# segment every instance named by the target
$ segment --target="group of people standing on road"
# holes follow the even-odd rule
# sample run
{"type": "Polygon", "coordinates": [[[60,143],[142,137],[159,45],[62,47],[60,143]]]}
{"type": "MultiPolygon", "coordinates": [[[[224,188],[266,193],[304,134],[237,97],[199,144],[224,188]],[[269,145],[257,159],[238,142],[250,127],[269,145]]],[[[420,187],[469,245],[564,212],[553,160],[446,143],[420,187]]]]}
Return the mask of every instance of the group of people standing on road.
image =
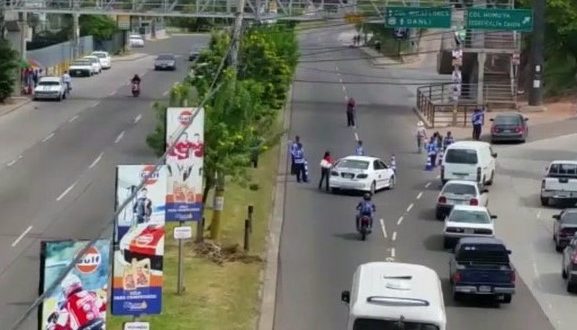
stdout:
{"type": "Polygon", "coordinates": [[[440,164],[442,156],[444,152],[454,141],[451,131],[448,131],[444,137],[437,131],[428,139],[426,131],[423,121],[419,121],[417,124],[417,129],[416,133],[417,141],[417,148],[419,153],[421,153],[424,147],[430,160],[431,166],[435,167],[438,163],[440,164]]]}

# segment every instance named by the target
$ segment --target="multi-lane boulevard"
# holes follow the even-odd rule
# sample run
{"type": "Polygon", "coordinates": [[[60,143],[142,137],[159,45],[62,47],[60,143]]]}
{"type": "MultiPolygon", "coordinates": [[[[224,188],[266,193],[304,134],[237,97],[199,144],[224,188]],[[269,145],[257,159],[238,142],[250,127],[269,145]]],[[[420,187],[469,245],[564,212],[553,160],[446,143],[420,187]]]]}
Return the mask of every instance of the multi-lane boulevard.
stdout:
{"type": "MultiPolygon", "coordinates": [[[[39,251],[41,240],[58,239],[87,239],[95,237],[104,228],[104,236],[110,235],[109,221],[114,211],[115,166],[119,164],[140,164],[155,161],[145,142],[146,135],[153,130],[156,119],[150,107],[153,101],[167,98],[168,91],[175,82],[181,81],[188,71],[188,55],[191,47],[203,47],[208,42],[208,35],[180,36],[148,43],[142,51],[143,56],[129,61],[113,61],[113,68],[91,78],[75,78],[71,97],[63,102],[33,102],[20,109],[0,118],[0,206],[2,214],[0,225],[0,315],[1,328],[8,328],[38,295],[39,251]],[[157,72],[152,70],[154,54],[172,52],[178,56],[177,72],[157,72]],[[142,79],[142,93],[138,99],[130,96],[129,81],[136,72],[142,79]]],[[[33,329],[37,327],[36,316],[33,312],[21,329],[33,329]]]]}
{"type": "Polygon", "coordinates": [[[333,28],[306,32],[301,39],[302,55],[293,89],[290,135],[301,137],[310,166],[312,183],[300,184],[290,177],[286,186],[283,227],[281,239],[275,322],[275,330],[310,329],[343,329],[347,318],[347,307],[340,302],[340,290],[350,289],[353,272],[363,262],[392,260],[426,265],[436,270],[443,282],[448,323],[448,329],[509,329],[522,330],[573,329],[577,321],[577,297],[567,294],[560,276],[560,256],[553,250],[551,214],[556,210],[541,208],[538,203],[540,178],[547,162],[556,159],[575,159],[575,136],[547,138],[547,127],[556,127],[550,124],[532,128],[536,135],[526,145],[504,145],[495,147],[499,154],[496,181],[490,189],[489,207],[497,216],[497,236],[503,239],[513,251],[512,258],[517,270],[517,292],[511,304],[498,306],[481,302],[455,303],[448,289],[448,265],[450,253],[442,248],[442,222],[434,219],[434,205],[440,186],[437,172],[424,172],[424,157],[416,153],[414,133],[418,120],[411,109],[414,105],[415,86],[398,84],[414,79],[439,78],[434,72],[434,56],[424,61],[430,65],[417,69],[408,69],[392,66],[381,69],[371,67],[358,50],[343,46],[339,39],[340,30],[333,28]],[[330,150],[336,158],[354,153],[356,135],[364,142],[367,153],[387,159],[394,153],[397,159],[398,179],[395,190],[379,192],[374,199],[377,209],[374,231],[367,241],[360,241],[354,227],[355,206],[360,196],[334,195],[316,189],[319,177],[318,163],[325,150],[330,150]],[[345,96],[354,96],[358,105],[358,126],[356,130],[345,127],[345,96]],[[375,80],[394,84],[374,84],[375,80]]]}

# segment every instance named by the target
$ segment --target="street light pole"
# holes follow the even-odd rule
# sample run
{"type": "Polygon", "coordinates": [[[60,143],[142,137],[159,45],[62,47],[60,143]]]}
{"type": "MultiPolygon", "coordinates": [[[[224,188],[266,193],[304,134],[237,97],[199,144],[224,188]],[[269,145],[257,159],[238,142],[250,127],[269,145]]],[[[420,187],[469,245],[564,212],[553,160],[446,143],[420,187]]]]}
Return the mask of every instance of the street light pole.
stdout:
{"type": "Polygon", "coordinates": [[[538,106],[542,105],[543,99],[543,76],[544,54],[545,12],[546,0],[533,0],[534,30],[532,34],[531,49],[531,79],[532,83],[529,95],[529,106],[538,106]]]}

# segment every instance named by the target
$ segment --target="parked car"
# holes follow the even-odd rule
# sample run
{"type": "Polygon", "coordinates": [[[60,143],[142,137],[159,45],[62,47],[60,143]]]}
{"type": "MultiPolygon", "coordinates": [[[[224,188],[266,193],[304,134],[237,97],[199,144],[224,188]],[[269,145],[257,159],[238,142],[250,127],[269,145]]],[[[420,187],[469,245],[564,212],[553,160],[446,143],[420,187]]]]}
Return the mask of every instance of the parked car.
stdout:
{"type": "Polygon", "coordinates": [[[553,218],[557,221],[554,222],[553,235],[553,239],[555,242],[556,251],[561,252],[567,245],[573,237],[577,231],[577,208],[564,209],[560,214],[554,215],[553,214],[553,218]]]}
{"type": "Polygon", "coordinates": [[[546,175],[542,180],[540,197],[542,206],[546,206],[558,202],[568,202],[572,204],[577,203],[577,161],[571,160],[554,160],[546,169],[546,175]]]}
{"type": "Polygon", "coordinates": [[[563,251],[562,264],[562,278],[566,280],[567,288],[568,293],[577,293],[577,236],[574,236],[563,251]]]}
{"type": "Polygon", "coordinates": [[[510,141],[514,141],[525,142],[529,132],[529,129],[527,123],[528,119],[519,113],[503,113],[495,115],[497,117],[489,119],[492,123],[491,132],[491,142],[510,141]]]}
{"type": "Polygon", "coordinates": [[[500,239],[485,237],[468,237],[460,240],[455,249],[454,254],[450,261],[449,265],[450,281],[454,300],[458,301],[465,295],[493,296],[498,301],[504,303],[511,303],[513,294],[515,293],[515,284],[516,278],[515,271],[509,257],[511,251],[507,249],[504,243],[500,239]]]}
{"type": "Polygon", "coordinates": [[[102,70],[102,66],[101,66],[99,58],[95,56],[86,56],[82,58],[90,61],[90,62],[92,66],[93,74],[99,74],[102,70]]]}
{"type": "Polygon", "coordinates": [[[61,101],[66,98],[67,94],[67,89],[65,84],[61,77],[46,76],[40,78],[37,85],[34,89],[33,100],[46,99],[51,99],[61,101]]]}
{"type": "Polygon", "coordinates": [[[68,69],[70,76],[74,77],[83,76],[90,76],[94,75],[92,62],[87,59],[78,59],[80,60],[75,60],[68,69]]]}
{"type": "Polygon", "coordinates": [[[464,180],[476,182],[482,185],[492,185],[495,174],[497,153],[493,151],[489,143],[476,141],[460,141],[452,144],[448,147],[443,156],[440,176],[443,185],[449,180],[464,180]]]}
{"type": "Polygon", "coordinates": [[[161,54],[157,56],[157,57],[154,61],[154,69],[157,70],[176,70],[176,59],[175,55],[171,54],[161,54]]]}
{"type": "Polygon", "coordinates": [[[443,187],[437,199],[436,212],[435,212],[437,220],[443,220],[452,209],[454,205],[470,205],[475,206],[479,205],[487,207],[488,203],[488,190],[480,187],[478,183],[470,181],[456,180],[449,180],[443,187]]]}
{"type": "Polygon", "coordinates": [[[354,190],[374,193],[379,190],[385,188],[393,189],[396,183],[395,171],[387,165],[384,161],[376,157],[364,156],[348,156],[338,160],[332,169],[329,181],[329,185],[332,191],[336,192],[340,190],[354,190]]]}
{"type": "Polygon", "coordinates": [[[200,53],[198,50],[194,50],[194,49],[190,51],[189,56],[189,61],[194,61],[199,57],[200,53]]]}
{"type": "Polygon", "coordinates": [[[131,34],[129,37],[129,46],[133,48],[139,48],[144,47],[144,40],[142,36],[137,34],[131,34]]]}
{"type": "Polygon", "coordinates": [[[91,56],[95,56],[99,59],[102,69],[110,69],[111,67],[111,58],[108,52],[102,51],[95,51],[91,53],[91,56]]]}
{"type": "Polygon", "coordinates": [[[481,206],[459,205],[455,205],[449,215],[445,220],[444,229],[444,248],[447,249],[454,245],[460,238],[474,236],[493,237],[495,231],[494,224],[494,220],[498,217],[490,214],[486,208],[481,206]]]}

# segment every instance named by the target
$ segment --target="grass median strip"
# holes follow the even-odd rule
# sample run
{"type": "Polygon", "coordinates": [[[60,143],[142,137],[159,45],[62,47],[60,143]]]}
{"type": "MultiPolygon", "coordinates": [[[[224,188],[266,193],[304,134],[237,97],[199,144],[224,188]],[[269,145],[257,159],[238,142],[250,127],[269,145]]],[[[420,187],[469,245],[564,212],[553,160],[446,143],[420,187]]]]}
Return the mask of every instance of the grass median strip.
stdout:
{"type": "MultiPolygon", "coordinates": [[[[181,296],[176,295],[177,271],[177,242],[171,237],[175,224],[167,224],[164,265],[163,314],[140,318],[151,322],[151,329],[221,330],[250,329],[254,327],[260,303],[258,293],[260,286],[260,273],[264,265],[259,258],[264,253],[266,232],[273,204],[271,198],[274,194],[278,164],[279,147],[275,146],[262,155],[259,164],[259,168],[250,170],[253,181],[258,184],[258,190],[251,190],[232,183],[228,184],[225,194],[225,207],[222,219],[221,245],[228,260],[219,265],[206,256],[199,256],[199,247],[189,241],[185,243],[185,293],[181,296]],[[247,207],[254,204],[253,229],[251,237],[251,250],[246,257],[242,254],[244,230],[244,221],[247,215],[247,207]],[[238,252],[234,253],[230,247],[238,243],[238,252]]],[[[122,329],[122,322],[128,321],[128,318],[109,316],[107,324],[108,329],[122,329]]],[[[210,244],[203,244],[200,254],[211,254],[210,244]]],[[[208,223],[213,215],[208,211],[204,213],[208,223]]]]}

